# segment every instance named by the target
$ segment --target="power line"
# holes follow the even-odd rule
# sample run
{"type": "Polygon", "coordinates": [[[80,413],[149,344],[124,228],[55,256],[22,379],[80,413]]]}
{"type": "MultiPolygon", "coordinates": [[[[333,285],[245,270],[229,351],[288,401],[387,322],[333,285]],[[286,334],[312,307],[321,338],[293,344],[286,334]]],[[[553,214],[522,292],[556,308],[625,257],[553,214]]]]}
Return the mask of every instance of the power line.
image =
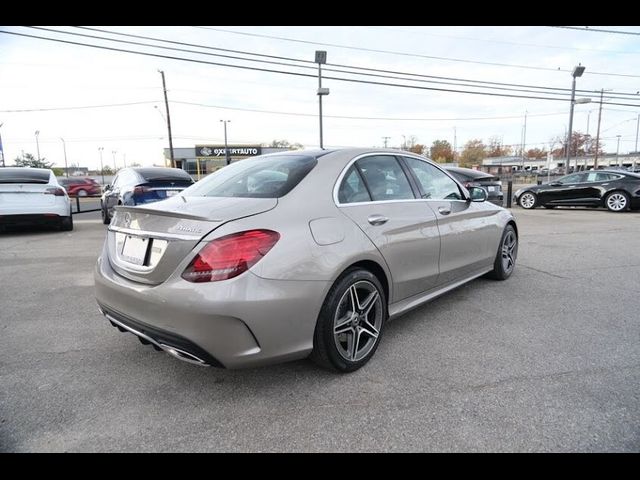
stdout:
{"type": "Polygon", "coordinates": [[[1,113],[15,113],[51,111],[68,110],[88,109],[97,108],[115,107],[124,106],[138,105],[145,104],[151,104],[160,103],[157,101],[142,101],[140,102],[134,102],[114,104],[92,105],[83,106],[61,107],[38,108],[32,109],[18,109],[0,110],[1,113]]]}
{"type": "MultiPolygon", "coordinates": [[[[210,65],[222,66],[247,70],[276,73],[317,79],[316,75],[303,73],[263,68],[253,67],[243,65],[229,64],[173,56],[154,53],[131,50],[72,41],[8,31],[0,30],[1,33],[62,43],[95,48],[112,51],[122,52],[167,59],[210,65]]],[[[485,92],[479,92],[412,85],[344,78],[340,77],[324,76],[325,79],[347,82],[383,86],[388,86],[433,91],[503,97],[561,101],[568,101],[565,99],[536,96],[519,95],[485,92]]],[[[614,105],[638,107],[640,105],[634,104],[629,104],[605,102],[607,104],[614,105]]]]}
{"type": "MultiPolygon", "coordinates": [[[[346,68],[380,72],[393,73],[408,76],[419,77],[419,79],[411,79],[388,75],[360,73],[330,68],[324,70],[329,71],[354,75],[369,76],[400,80],[440,84],[507,91],[553,95],[565,95],[556,91],[568,93],[569,89],[549,87],[499,83],[460,79],[448,77],[440,77],[411,73],[376,69],[346,65],[334,65],[346,68]],[[481,85],[471,85],[464,82],[488,83],[486,84],[517,86],[549,90],[555,91],[541,92],[525,89],[509,88],[505,86],[497,87],[481,85]],[[423,80],[423,78],[440,78],[454,81],[456,83],[432,80],[423,80]]],[[[301,65],[242,57],[204,52],[178,48],[153,45],[145,43],[114,39],[98,36],[40,27],[26,27],[35,29],[77,36],[147,47],[213,56],[238,60],[271,64],[300,68],[315,69],[315,65],[301,65]]],[[[183,43],[155,38],[109,31],[101,29],[88,29],[102,31],[111,34],[140,38],[149,38],[153,41],[162,41],[172,43],[183,43]]],[[[314,62],[286,57],[277,57],[310,64],[314,62]]],[[[217,51],[217,47],[189,44],[202,48],[209,48],[217,51]]],[[[249,55],[260,56],[263,54],[242,52],[249,55]]],[[[627,98],[610,96],[607,98],[621,99],[625,100],[627,98]]],[[[621,92],[620,95],[632,95],[637,96],[638,94],[630,94],[621,92]]],[[[579,91],[593,93],[585,90],[579,91]]]]}
{"type": "MultiPolygon", "coordinates": [[[[234,34],[273,39],[292,42],[325,46],[378,53],[397,55],[431,59],[464,63],[468,63],[506,67],[558,72],[556,71],[571,72],[571,70],[558,68],[542,67],[527,65],[508,64],[496,62],[486,62],[474,60],[452,58],[426,55],[413,53],[385,50],[368,48],[322,42],[318,42],[275,36],[245,32],[210,27],[196,26],[192,27],[234,34]]],[[[640,75],[622,74],[606,72],[596,72],[590,71],[590,74],[597,75],[631,77],[640,78],[640,75]]]]}
{"type": "Polygon", "coordinates": [[[590,32],[607,33],[617,34],[632,35],[639,36],[640,32],[623,31],[602,29],[586,27],[559,26],[551,26],[551,28],[569,29],[573,30],[592,31],[590,32]]]}

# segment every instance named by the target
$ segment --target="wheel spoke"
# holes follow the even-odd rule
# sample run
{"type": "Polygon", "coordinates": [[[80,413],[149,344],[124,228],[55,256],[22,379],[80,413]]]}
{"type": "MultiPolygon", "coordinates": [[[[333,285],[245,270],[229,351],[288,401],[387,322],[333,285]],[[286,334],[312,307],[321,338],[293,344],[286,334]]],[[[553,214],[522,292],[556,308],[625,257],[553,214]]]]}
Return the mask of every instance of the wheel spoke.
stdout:
{"type": "Polygon", "coordinates": [[[335,326],[334,329],[334,334],[337,335],[345,332],[351,329],[351,324],[353,317],[354,313],[350,311],[350,313],[341,318],[335,326]]]}
{"type": "Polygon", "coordinates": [[[351,300],[352,312],[356,312],[360,309],[358,308],[359,304],[357,295],[357,291],[355,285],[353,285],[349,288],[350,300],[351,300]]]}
{"type": "Polygon", "coordinates": [[[361,331],[367,334],[374,339],[378,337],[379,333],[379,332],[372,324],[367,321],[365,321],[361,326],[361,331]]]}
{"type": "Polygon", "coordinates": [[[357,330],[352,330],[351,341],[349,353],[351,360],[355,361],[358,350],[360,335],[360,331],[359,329],[357,330]]]}
{"type": "Polygon", "coordinates": [[[374,290],[367,298],[364,303],[361,307],[361,310],[364,314],[366,318],[377,300],[379,295],[377,290],[374,290]]]}

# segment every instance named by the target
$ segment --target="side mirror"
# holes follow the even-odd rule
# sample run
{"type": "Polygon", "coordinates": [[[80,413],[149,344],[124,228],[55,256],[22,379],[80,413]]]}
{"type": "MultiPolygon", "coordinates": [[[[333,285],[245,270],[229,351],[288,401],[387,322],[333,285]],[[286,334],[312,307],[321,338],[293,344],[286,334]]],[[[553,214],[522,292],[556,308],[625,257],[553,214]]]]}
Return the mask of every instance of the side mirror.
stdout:
{"type": "Polygon", "coordinates": [[[468,189],[470,194],[470,198],[472,202],[482,202],[486,201],[488,197],[488,193],[487,192],[484,188],[478,187],[469,187],[468,189]]]}

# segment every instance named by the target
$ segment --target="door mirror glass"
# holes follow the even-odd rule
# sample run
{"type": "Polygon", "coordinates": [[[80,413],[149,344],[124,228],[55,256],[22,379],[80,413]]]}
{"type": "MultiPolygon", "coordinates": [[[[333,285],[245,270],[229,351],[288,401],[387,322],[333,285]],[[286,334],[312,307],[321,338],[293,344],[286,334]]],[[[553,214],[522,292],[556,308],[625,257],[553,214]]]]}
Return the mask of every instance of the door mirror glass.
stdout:
{"type": "Polygon", "coordinates": [[[487,200],[488,196],[487,192],[484,188],[478,187],[469,187],[468,189],[470,194],[471,200],[471,201],[476,202],[483,202],[487,200]]]}

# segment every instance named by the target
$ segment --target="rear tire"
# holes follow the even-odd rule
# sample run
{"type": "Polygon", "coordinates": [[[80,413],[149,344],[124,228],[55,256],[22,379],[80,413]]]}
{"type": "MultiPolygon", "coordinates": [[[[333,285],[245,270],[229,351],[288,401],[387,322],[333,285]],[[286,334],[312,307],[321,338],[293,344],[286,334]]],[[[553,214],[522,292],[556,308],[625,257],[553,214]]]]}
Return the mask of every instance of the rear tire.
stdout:
{"type": "Polygon", "coordinates": [[[521,207],[525,209],[532,209],[536,207],[537,201],[537,197],[535,193],[527,191],[523,193],[520,197],[518,202],[521,207]]]}
{"type": "Polygon", "coordinates": [[[367,270],[357,268],[348,271],[339,278],[329,291],[319,314],[314,335],[314,347],[309,359],[322,367],[343,373],[352,372],[360,368],[370,360],[378,347],[387,317],[387,305],[384,291],[377,277],[367,270]]]}
{"type": "Polygon", "coordinates": [[[608,194],[605,199],[605,205],[608,210],[615,213],[622,212],[628,209],[630,203],[628,194],[623,191],[615,191],[608,194]]]}
{"type": "Polygon", "coordinates": [[[71,215],[67,217],[62,217],[60,221],[60,230],[63,231],[72,231],[73,229],[73,216],[71,215]]]}
{"type": "Polygon", "coordinates": [[[510,277],[514,270],[517,257],[518,245],[518,238],[514,226],[510,224],[504,229],[496,256],[493,270],[486,275],[489,278],[497,280],[505,280],[510,277]]]}
{"type": "Polygon", "coordinates": [[[102,220],[103,224],[108,225],[110,224],[110,219],[107,211],[103,204],[102,206],[101,204],[101,208],[102,220]]]}

